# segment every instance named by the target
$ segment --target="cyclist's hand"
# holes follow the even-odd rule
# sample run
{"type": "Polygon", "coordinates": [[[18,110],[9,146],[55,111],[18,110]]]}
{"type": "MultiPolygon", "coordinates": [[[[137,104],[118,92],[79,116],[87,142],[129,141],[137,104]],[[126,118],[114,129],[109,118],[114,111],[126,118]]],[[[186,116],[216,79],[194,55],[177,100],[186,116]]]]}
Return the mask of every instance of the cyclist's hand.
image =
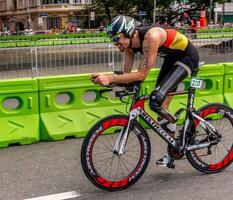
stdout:
{"type": "Polygon", "coordinates": [[[101,74],[92,74],[92,78],[91,79],[94,84],[99,84],[101,86],[106,86],[110,84],[109,76],[101,74]]]}
{"type": "Polygon", "coordinates": [[[100,74],[91,74],[91,81],[95,84],[97,84],[95,80],[100,74]]]}

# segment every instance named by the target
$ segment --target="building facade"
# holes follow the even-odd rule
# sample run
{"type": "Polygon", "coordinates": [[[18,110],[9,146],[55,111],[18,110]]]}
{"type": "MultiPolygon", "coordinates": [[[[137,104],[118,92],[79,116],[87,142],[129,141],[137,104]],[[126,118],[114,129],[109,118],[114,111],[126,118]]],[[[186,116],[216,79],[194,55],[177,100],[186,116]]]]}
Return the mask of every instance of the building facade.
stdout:
{"type": "Polygon", "coordinates": [[[91,3],[91,0],[0,0],[0,29],[2,30],[5,28],[13,32],[22,31],[26,29],[41,30],[47,30],[55,28],[59,30],[64,30],[71,24],[77,27],[81,27],[86,21],[88,17],[87,11],[85,7],[86,5],[91,3]]]}
{"type": "Polygon", "coordinates": [[[230,1],[232,2],[228,2],[223,5],[224,4],[216,4],[214,10],[214,22],[217,23],[221,22],[222,21],[226,23],[228,22],[229,23],[233,23],[233,0],[230,1]]]}

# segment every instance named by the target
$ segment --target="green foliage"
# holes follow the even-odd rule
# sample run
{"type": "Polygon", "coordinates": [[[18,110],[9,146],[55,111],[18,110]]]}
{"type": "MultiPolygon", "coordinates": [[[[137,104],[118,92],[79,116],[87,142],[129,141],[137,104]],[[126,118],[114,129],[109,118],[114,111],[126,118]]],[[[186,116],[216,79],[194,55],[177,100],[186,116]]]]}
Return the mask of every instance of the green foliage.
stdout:
{"type": "Polygon", "coordinates": [[[104,33],[86,33],[68,34],[61,34],[57,35],[51,34],[38,35],[28,36],[8,36],[0,37],[0,41],[7,41],[12,40],[16,41],[17,40],[21,40],[36,41],[44,39],[60,39],[77,38],[86,38],[103,37],[107,37],[106,33],[102,32],[104,33]]]}
{"type": "MultiPolygon", "coordinates": [[[[120,14],[127,15],[132,15],[134,13],[134,9],[136,4],[135,5],[135,0],[109,0],[109,4],[108,5],[110,9],[111,13],[111,15],[116,15],[120,14]]],[[[91,6],[89,7],[94,10],[98,13],[100,11],[103,13],[101,14],[105,14],[105,12],[103,0],[95,0],[91,6]]]]}
{"type": "Polygon", "coordinates": [[[199,33],[213,33],[224,32],[222,33],[229,32],[233,32],[233,28],[215,28],[211,29],[201,29],[196,31],[199,33]]]}
{"type": "MultiPolygon", "coordinates": [[[[153,14],[154,2],[154,0],[109,0],[108,3],[111,15],[113,16],[121,14],[131,16],[136,16],[140,10],[148,12],[146,17],[151,19],[153,14]]],[[[104,0],[95,0],[93,4],[88,7],[94,10],[98,14],[107,16],[106,15],[104,7],[104,0]]],[[[201,8],[206,8],[210,6],[210,1],[202,0],[189,0],[190,4],[195,3],[200,11],[201,8]]],[[[161,10],[166,10],[173,0],[156,0],[156,7],[160,9],[161,10]]],[[[213,2],[223,3],[227,2],[227,0],[213,0],[213,2]]],[[[182,0],[178,0],[178,2],[182,2],[182,0]]]]}
{"type": "MultiPolygon", "coordinates": [[[[202,7],[206,7],[206,8],[210,6],[210,2],[212,2],[210,0],[206,1],[207,0],[193,0],[189,2],[192,3],[196,3],[199,9],[202,7]]],[[[216,2],[220,4],[225,3],[228,1],[226,0],[213,0],[212,3],[215,3],[216,2]]],[[[213,8],[213,5],[212,6],[213,8]]]]}

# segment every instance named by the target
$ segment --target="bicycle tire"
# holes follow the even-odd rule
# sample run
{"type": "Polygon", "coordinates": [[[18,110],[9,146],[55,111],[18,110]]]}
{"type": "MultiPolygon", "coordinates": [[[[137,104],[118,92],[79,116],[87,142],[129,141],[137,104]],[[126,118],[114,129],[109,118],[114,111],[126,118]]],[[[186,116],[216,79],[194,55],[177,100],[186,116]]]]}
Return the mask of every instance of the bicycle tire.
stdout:
{"type": "Polygon", "coordinates": [[[104,190],[113,191],[122,190],[127,188],[137,182],[139,178],[143,175],[148,165],[150,159],[151,149],[150,141],[147,133],[143,127],[135,120],[132,126],[126,146],[127,150],[124,154],[120,156],[115,154],[112,150],[115,142],[111,143],[117,138],[117,134],[108,134],[111,132],[118,132],[126,127],[128,123],[128,117],[124,115],[113,115],[105,118],[96,123],[90,130],[84,140],[82,145],[81,154],[81,162],[83,170],[89,181],[99,188],[104,190]],[[123,172],[124,164],[118,164],[122,162],[128,163],[122,157],[132,152],[136,154],[129,159],[136,160],[137,155],[139,159],[136,163],[132,168],[126,176],[123,172]],[[141,149],[133,151],[129,148],[134,139],[138,143],[134,144],[136,149],[139,148],[141,149]],[[111,156],[109,158],[113,160],[107,161],[103,164],[102,162],[104,162],[103,157],[107,157],[108,152],[111,156]],[[117,166],[113,164],[118,162],[116,171],[116,175],[112,174],[112,170],[117,166]],[[118,170],[123,170],[119,176],[122,175],[122,177],[118,178],[118,170]],[[98,166],[99,161],[104,169],[98,166]],[[102,160],[98,161],[98,154],[102,160]],[[108,143],[110,144],[110,148],[107,147],[108,143]],[[108,173],[108,168],[109,169],[109,175],[108,173]]]}
{"type": "MultiPolygon", "coordinates": [[[[219,172],[223,170],[229,166],[233,161],[233,110],[226,105],[218,103],[211,103],[201,108],[197,111],[197,115],[201,117],[206,120],[210,120],[210,123],[219,131],[222,136],[221,140],[218,144],[214,145],[209,149],[205,148],[205,149],[186,151],[186,156],[188,160],[194,168],[200,171],[208,174],[213,173],[219,172]],[[225,154],[221,159],[220,154],[225,154]]],[[[199,128],[199,121],[194,119],[196,130],[196,140],[199,140],[208,139],[207,133],[203,129],[199,128]]]]}

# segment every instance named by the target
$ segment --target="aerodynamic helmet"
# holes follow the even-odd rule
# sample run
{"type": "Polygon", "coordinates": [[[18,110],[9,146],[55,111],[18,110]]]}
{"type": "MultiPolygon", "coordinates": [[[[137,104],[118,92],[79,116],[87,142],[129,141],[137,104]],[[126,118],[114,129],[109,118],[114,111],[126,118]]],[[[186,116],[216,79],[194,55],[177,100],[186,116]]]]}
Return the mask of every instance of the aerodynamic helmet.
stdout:
{"type": "Polygon", "coordinates": [[[108,25],[107,28],[107,34],[111,36],[112,36],[123,33],[125,37],[130,38],[132,38],[137,26],[138,28],[142,24],[133,18],[126,16],[120,15],[115,17],[114,17],[108,25]]]}

